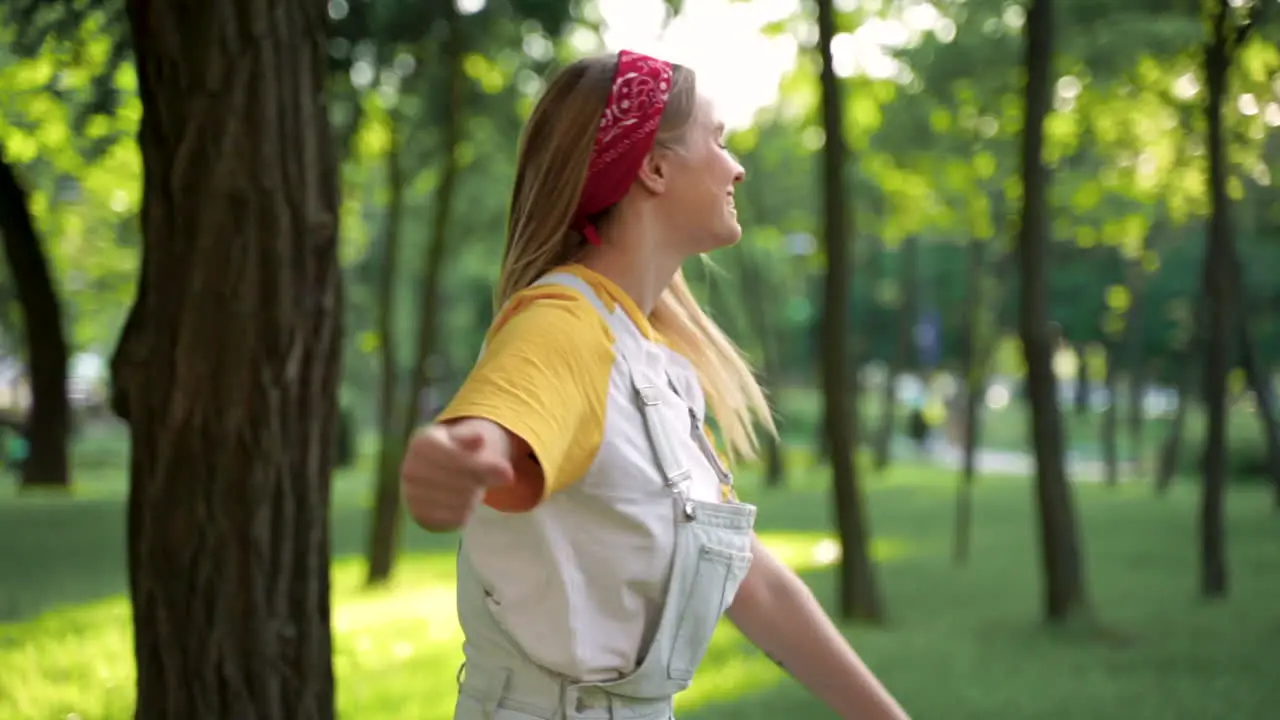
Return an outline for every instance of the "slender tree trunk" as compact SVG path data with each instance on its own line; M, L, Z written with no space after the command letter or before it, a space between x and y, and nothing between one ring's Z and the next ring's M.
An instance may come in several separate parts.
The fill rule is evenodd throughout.
M1108 403L1101 425L1101 440L1104 462L1104 481L1109 486L1116 486L1119 481L1118 454L1118 420L1119 400L1117 344L1108 341L1105 347L1105 385L1108 396Z
M825 285L822 365L825 396L825 428L833 472L833 496L842 551L839 614L846 619L881 621L884 615L868 547L869 532L854 452L857 445L856 382L850 382L847 322L850 275L850 239L855 236L853 218L845 212L852 207L845 194L844 173L849 157L843 134L842 94L833 68L831 46L835 31L835 12L832 0L818 0L819 51L822 63L821 77L823 122L826 134L822 163L824 226L828 266Z
M0 147L0 235L22 315L32 396L31 410L25 424L24 433L28 441L29 452L23 467L21 483L23 487L69 487L68 446L71 414L66 390L67 380L68 350L59 301L46 258L29 211L26 194L13 168L2 159L3 153Z
M744 248L740 248L733 255L737 263L742 301L747 309L748 319L758 343L763 372L766 379L774 383L778 383L781 376L781 362L778 357L775 319L765 297L776 297L765 276L759 269L757 262L749 256ZM786 472L782 445L778 438L766 433L762 438L766 472L765 483L767 487L776 488L784 485Z
M1227 92L1227 75L1230 67L1228 27L1229 0L1218 0L1212 13L1212 36L1205 46L1206 105L1211 206L1204 263L1207 333L1204 392L1208 425L1204 452L1200 523L1200 587L1203 595L1210 598L1226 596L1228 587L1225 544L1224 502L1227 425L1228 420L1226 391L1235 318L1235 295L1232 280L1232 260L1234 256L1234 241L1229 198L1226 191L1227 173L1223 131L1222 104Z
M969 243L968 298L966 304L963 351L961 367L964 379L964 415L961 427L960 442L963 453L955 511L953 551L953 559L958 564L965 564L969 556L972 525L972 498L975 475L979 415L986 384L986 349L979 331L985 301L982 293L984 260L986 240L970 239Z
M449 109L442 131L442 146L447 148L440 183L435 194L431 244L424 256L417 284L421 292L419 306L417 334L408 385L402 389L402 406L396 415L399 421L384 437L384 444L394 449L395 464L387 467L379 482L374 515L375 520L371 549L379 550L378 565L370 564L370 584L388 580L392 572L402 524L401 499L399 488L398 460L421 417L420 402L429 379L428 362L434 349L439 307L441 276L448 246L449 223L460 166L458 152L462 130L465 76L462 72L459 30L454 16L448 22L449 38L445 45L445 62L450 69L449 84Z
M404 180L402 168L402 147L397 112L392 110L389 129L391 140L385 160L389 198L387 209L383 254L378 280L378 331L381 366L381 384L379 396L379 455L374 470L374 506L370 527L367 585L377 585L390 579L396 554L397 533L395 528L400 509L400 495L398 471L403 449L397 432L400 426L398 411L402 410L395 331L396 280L402 231L404 204Z
M1280 425L1276 398L1270 374L1270 367L1263 361L1253 340L1253 333L1247 316L1241 315L1238 322L1240 364L1245 371L1247 382L1254 395L1257 405L1257 414L1266 447L1268 472L1272 481L1276 506L1280 508ZM1238 253L1238 249L1233 247L1231 267L1237 292L1247 298L1247 281Z
M746 247L740 247L730 255L736 264L738 298L745 309L747 325L755 338L764 376L776 389L781 381L783 363L779 356L779 322L768 298L777 297L777 290L761 270L759 261L752 257ZM782 441L771 433L762 437L765 466L765 486L772 488L782 487L786 480L786 465ZM748 183L742 187L748 195L751 212L757 212L766 204L756 184ZM775 417L775 422L780 427L780 420Z
M1088 412L1091 386L1087 358L1087 347L1081 343L1072 343L1072 349L1077 356L1078 360L1074 398L1074 411L1077 416L1084 417Z
M133 442L128 507L128 558L137 676L136 719L328 720L334 717L329 595L329 499L340 354L341 291L337 247L337 183L324 92L327 75L326 18L323 3L247 0L203 4L127 2L143 112L139 141L144 161L143 252L139 291L113 364L117 408L124 410Z
M1277 402L1267 365L1262 362L1253 341L1251 329L1246 318L1241 318L1239 332L1241 358L1248 382L1255 395L1258 415L1267 448L1268 469L1275 491L1276 504L1280 507L1280 425L1277 421Z
M1145 473L1145 446L1143 434L1145 417L1144 398L1146 383L1146 361L1144 356L1145 308L1145 276L1140 261L1133 261L1127 264L1127 285L1130 291L1131 303L1126 315L1126 343L1129 386L1128 417L1128 430L1133 476L1141 478Z
M1145 362L1140 361L1131 365L1129 377L1127 426L1133 478L1138 479L1145 477L1148 467L1146 455L1147 451L1145 439L1145 394L1147 377Z
M883 395L881 413L881 422L874 449L874 466L877 472L885 470L891 462L892 443L895 432L897 403L896 382L903 373L915 371L914 352L915 346L913 333L917 312L918 240L914 237L907 237L899 251L901 260L899 286L901 295L898 314L898 347L887 372Z
M1050 175L1043 161L1044 120L1050 107L1054 28L1054 8L1052 0L1032 0L1026 19L1026 61L1027 75L1025 125L1022 150L1024 183L1022 220L1018 243L1021 286L1019 322L1028 373L1028 389L1032 411L1032 433L1037 465L1036 492L1040 523L1040 542L1043 562L1046 618L1052 622L1064 621L1087 610L1083 565L1073 502L1064 467L1063 434L1052 365L1052 343L1048 315L1046 259L1049 233L1048 203Z
M1199 331L1193 331L1193 337L1186 355L1183 359L1184 365L1177 389L1178 403L1168 431L1161 446L1156 469L1155 488L1157 494L1163 495L1171 487L1173 478L1177 471L1179 462L1182 456L1182 445L1187 414L1195 388L1196 369L1201 366L1195 362L1196 348L1202 345L1198 340ZM1197 318L1194 322L1198 327L1204 324Z
M460 154L468 102L467 91L468 79L463 69L464 51L458 19L450 5L450 31L445 47L445 62L449 70L449 109L442 131L442 145L449 148L442 170L440 184L435 195L432 224L432 242L424 257L419 277L420 297L418 323L406 412L402 415L401 440L405 444L420 421L420 399L429 382L438 382L440 378L431 378L430 361L437 348L439 319L442 313L441 302L445 264L450 252L451 221L457 187L462 168Z

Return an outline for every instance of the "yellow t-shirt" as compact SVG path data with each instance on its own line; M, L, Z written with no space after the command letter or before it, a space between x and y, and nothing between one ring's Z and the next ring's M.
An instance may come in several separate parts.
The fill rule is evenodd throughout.
M602 443L610 378L615 361L615 337L606 322L584 297L560 285L533 286L516 294L498 314L486 337L486 349L460 389L438 418L438 422L467 417L482 417L500 425L529 443L543 474L519 473L515 485L491 490L484 501L494 509L521 512L583 477ZM629 296L611 281L579 264L556 269L574 275L587 283L611 312L620 305L646 338L655 339L653 328Z

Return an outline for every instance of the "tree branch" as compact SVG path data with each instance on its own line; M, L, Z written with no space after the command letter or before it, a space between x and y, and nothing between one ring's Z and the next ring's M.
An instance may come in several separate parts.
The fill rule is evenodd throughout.
M1255 27L1261 23L1265 15L1265 7L1273 2L1271 0L1255 0L1244 22L1237 28L1231 48L1232 52L1236 50L1247 41ZM1221 0L1225 3L1228 0Z

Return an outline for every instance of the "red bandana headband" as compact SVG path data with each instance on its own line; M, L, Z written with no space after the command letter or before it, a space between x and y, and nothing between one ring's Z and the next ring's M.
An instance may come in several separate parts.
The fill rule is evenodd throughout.
M644 159L652 148L671 89L672 65L668 62L624 49L618 53L617 64L611 92L598 127L584 188L573 219L573 228L582 233L589 243L599 245L600 239L592 218L623 199L636 177Z

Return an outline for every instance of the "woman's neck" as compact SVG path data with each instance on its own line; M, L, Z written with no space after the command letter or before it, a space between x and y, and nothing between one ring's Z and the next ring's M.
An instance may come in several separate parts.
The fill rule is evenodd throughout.
M584 266L610 280L630 297L644 315L648 316L680 267L684 258L663 248L655 232L646 232L644 223L618 222L601 229L602 245L590 247L580 261Z

